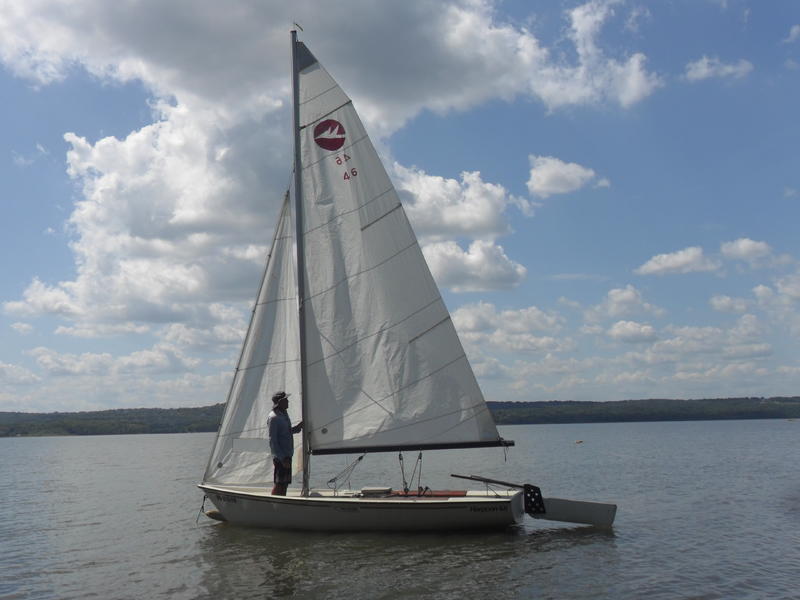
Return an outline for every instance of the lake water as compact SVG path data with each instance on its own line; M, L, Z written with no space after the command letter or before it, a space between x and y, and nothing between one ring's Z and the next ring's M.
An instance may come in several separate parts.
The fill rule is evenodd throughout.
M269 597L382 599L397 598L698 598L800 598L800 421L745 421L516 426L500 428L503 436L517 441L505 460L502 450L430 452L424 455L422 486L457 488L463 483L448 477L451 471L538 484L548 496L615 502L620 506L613 532L526 519L525 525L494 533L410 534L302 534L240 528L197 517L203 494L195 487L204 469L214 435L198 434L0 439L0 599L265 598ZM403 487L396 455L367 456L352 478L352 486L383 484ZM315 486L345 466L344 456L314 462ZM405 453L407 476L416 456Z

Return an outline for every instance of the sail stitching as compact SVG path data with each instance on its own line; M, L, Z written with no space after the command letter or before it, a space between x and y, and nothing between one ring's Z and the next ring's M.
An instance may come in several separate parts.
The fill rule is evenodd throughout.
M352 100L348 100L348 101L342 104L321 116L299 127L301 131L329 116L335 112L343 108L349 104L352 104Z
M382 402L396 395L402 391L423 381L435 375L439 372L447 368L462 359L466 359L466 354L462 353L451 361L423 376L400 387L388 394L379 401ZM317 431L333 424L368 408L368 406L363 406L341 415L341 416L327 423L313 429L312 431Z
M377 331L366 335L343 347L338 350L331 342L331 346L336 351L332 354L327 355L315 361L308 363L306 367L311 367L317 364L325 361L372 337L376 336L382 333L390 330L400 325L441 300L441 296L438 296L417 310L409 314L400 320L390 325L383 327Z
M331 219L304 232L303 236L305 236L339 219L359 211L363 208L365 208L382 197L394 190L393 186L388 188L374 197L362 205L360 205L351 210L338 213Z

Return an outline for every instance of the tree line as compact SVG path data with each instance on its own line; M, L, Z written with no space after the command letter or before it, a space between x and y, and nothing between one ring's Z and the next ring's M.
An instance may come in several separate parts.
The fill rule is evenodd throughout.
M497 424L539 424L701 420L800 418L800 397L744 397L688 400L656 399L599 402L581 401L504 402L487 402ZM222 417L224 403L205 407L165 409L155 408L121 409L98 411L65 413L61 412L45 413L0 412L0 437L27 436L134 434L141 433L180 433L216 431Z

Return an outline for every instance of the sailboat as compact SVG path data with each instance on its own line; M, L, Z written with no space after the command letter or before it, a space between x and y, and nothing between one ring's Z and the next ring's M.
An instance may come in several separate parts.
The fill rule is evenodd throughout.
M294 143L293 185L284 200L250 322L221 421L200 488L217 509L206 513L213 518L241 525L297 530L451 530L507 527L522 521L526 513L537 518L611 526L616 505L542 497L538 486L503 482L475 475L459 476L484 483L482 490L433 491L426 488L394 490L385 484L356 490L310 487L311 458L321 455L338 454L363 456L370 453L512 446L515 442L501 438L398 196L348 96L292 30L291 34ZM291 394L290 419L303 423L302 435L296 435L295 468L303 485L284 496L271 495L272 475L267 426L272 394L284 390Z

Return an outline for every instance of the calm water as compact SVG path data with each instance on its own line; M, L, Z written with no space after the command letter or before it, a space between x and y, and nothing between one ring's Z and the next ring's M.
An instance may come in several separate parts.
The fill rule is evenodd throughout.
M502 428L502 435L518 442L505 463L502 450L426 453L421 484L433 487L460 487L449 472L476 473L495 478L538 483L546 495L618 502L619 510L613 533L528 519L524 526L490 534L385 535L371 534L296 534L244 529L196 518L203 495L194 487L202 474L213 437L209 434L0 439L0 598L149 598L489 598L800 598L800 421L757 421L520 426ZM382 483L402 487L396 456L368 457L353 477L352 486ZM345 466L343 457L314 463L320 480ZM414 455L405 454L407 472L413 468Z

